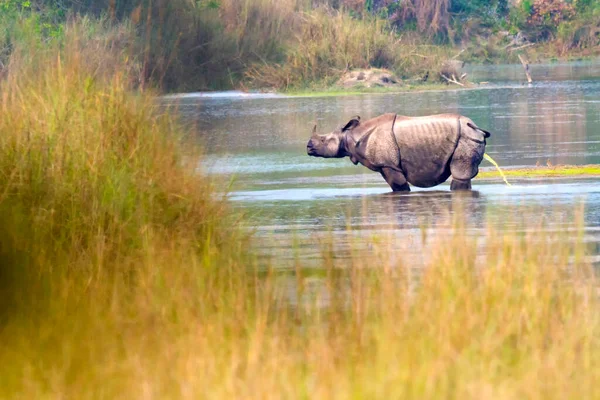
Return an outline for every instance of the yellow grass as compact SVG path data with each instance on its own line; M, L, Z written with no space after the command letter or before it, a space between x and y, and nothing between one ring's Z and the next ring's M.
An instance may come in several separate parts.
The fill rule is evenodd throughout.
M336 262L328 252L323 253L321 278L298 266L293 274L278 274L274 269L251 273L242 264L220 263L226 283L213 279L204 271L206 259L189 258L174 249L145 248L146 259L136 265L136 282L114 292L114 282L103 281L79 296L52 300L53 311L33 322L16 317L3 329L2 376L6 378L0 391L1 397L156 398L442 398L505 399L512 398L555 399L591 397L600 373L600 324L595 275L583 259L586 250L579 240L569 242L567 236L535 229L526 235L505 234L491 229L478 239L468 235L458 223L445 238L434 238L434 255L420 273L400 258L410 249L375 244L374 255L366 258L357 253L348 260ZM300 298L300 305L292 306L289 300Z
M522 178L535 178L558 177L589 177L600 176L600 165L590 164L592 165L564 165L522 168L503 168L503 172L507 177ZM479 173L477 178L500 178L500 173L496 170L486 170Z

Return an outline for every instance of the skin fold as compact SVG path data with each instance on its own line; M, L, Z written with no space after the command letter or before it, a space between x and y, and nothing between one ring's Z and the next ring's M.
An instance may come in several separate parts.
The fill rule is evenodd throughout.
M471 190L471 181L478 173L478 168L485 152L486 139L490 134L476 126L471 119L457 114L444 114L420 117L408 117L389 113L361 122L360 117L354 117L345 125L326 135L318 135L315 126L307 146L308 156L328 158L341 158L348 157L355 165L359 164L381 174L393 191L410 191L410 185L421 187L432 187L443 183L452 175L451 190Z

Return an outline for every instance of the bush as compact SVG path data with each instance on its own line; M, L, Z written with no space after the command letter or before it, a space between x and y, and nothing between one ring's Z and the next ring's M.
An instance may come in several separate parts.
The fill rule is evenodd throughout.
M600 8L597 12L589 11L585 14L571 21L567 21L563 22L559 25L557 34L559 50L562 54L566 54L570 50L574 48L583 49L591 49L600 45Z
M531 40L548 40L553 38L556 32L558 25L562 22L571 19L575 14L575 10L572 5L563 0L535 0L532 5L530 13L527 22L527 31Z

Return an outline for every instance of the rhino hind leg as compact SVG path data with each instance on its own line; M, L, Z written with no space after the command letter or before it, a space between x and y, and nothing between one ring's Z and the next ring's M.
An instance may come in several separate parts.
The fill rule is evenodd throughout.
M386 181L394 192L406 192L410 191L410 187L404 174L399 170L387 167L383 167L380 172Z

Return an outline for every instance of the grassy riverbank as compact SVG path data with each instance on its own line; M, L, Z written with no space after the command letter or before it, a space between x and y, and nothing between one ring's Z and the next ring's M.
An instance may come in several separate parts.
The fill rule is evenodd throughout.
M572 177L576 178L581 177L596 177L600 176L600 165L558 165L556 166L530 167L524 168L502 168L503 172L507 177L518 178L541 178L564 177ZM479 179L501 178L500 173L496 170L492 170L488 169L479 173L477 177Z
M112 36L113 44L136 70L135 78L142 87L152 86L168 92L184 92L232 89L274 89L280 91L319 91L334 86L345 72L356 69L385 68L402 80L410 82L428 77L427 84L440 85L445 62L454 59L477 63L518 62L517 54L528 54L532 61L600 56L600 0L527 0L511 6L505 0L491 1L438 0L427 2L412 0L404 2L381 0L279 0L223 0L192 2L181 0L148 2L144 0L57 1L53 0L7 0L0 7L0 76L9 68L7 61L14 48L21 44L36 48L62 42L68 22L81 18L88 20L89 36Z
M439 83L430 83L428 84L406 84L401 86L391 87L361 87L343 88L338 86L334 86L325 89L319 88L300 90L290 90L285 92L286 95L297 97L332 97L367 94L384 94L410 92L431 91L448 90L448 85ZM458 86L455 86L451 89L464 89Z

